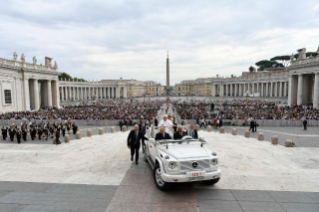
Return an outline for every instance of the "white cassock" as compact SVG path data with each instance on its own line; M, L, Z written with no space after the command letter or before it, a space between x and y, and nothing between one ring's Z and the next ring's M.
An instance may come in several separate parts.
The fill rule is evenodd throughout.
M164 126L165 128L165 132L166 132L171 136L169 137L173 138L172 127L173 123L169 120L167 119L166 121L162 120L160 122L158 126Z

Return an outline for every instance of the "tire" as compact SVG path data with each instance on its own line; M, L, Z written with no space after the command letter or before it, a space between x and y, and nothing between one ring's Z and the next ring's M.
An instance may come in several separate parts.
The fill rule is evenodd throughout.
M173 186L173 184L172 183L168 183L163 181L160 175L160 169L159 165L156 165L154 170L153 173L154 181L158 189L160 189L162 191L166 191L170 190Z
M213 185L217 183L220 179L221 178L215 178L217 179L203 181L204 184L207 185Z

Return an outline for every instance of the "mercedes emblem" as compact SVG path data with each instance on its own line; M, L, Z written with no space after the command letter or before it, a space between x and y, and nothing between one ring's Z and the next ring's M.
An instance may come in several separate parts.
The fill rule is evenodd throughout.
M193 168L197 168L198 165L197 162L193 162L192 165Z

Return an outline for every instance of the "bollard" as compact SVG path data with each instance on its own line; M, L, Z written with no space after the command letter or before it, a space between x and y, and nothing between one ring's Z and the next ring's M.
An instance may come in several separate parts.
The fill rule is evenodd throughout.
M219 131L220 133L224 133L225 132L224 127L220 127Z
M212 128L209 124L207 127L207 132L212 132Z
M56 138L53 138L53 144L56 144Z
M246 138L250 138L250 131L246 130L248 131L245 131L245 136Z
M237 130L238 129L234 128L232 130L232 135L237 135Z
M79 130L76 134L76 139L81 139L81 134Z
M111 133L115 133L115 127L111 127Z
M200 130L200 126L197 124L196 124L195 128L198 132Z
M127 130L127 129L126 125L123 125L122 128L122 132L126 132Z
M285 147L293 147L296 145L289 139L288 138L285 142Z
M260 141L264 141L264 135L261 131L259 134L258 132L258 140Z
M99 135L103 135L104 133L104 132L103 128L99 128Z
M273 145L278 145L278 138L275 134L273 137L272 135L271 142Z
M70 140L69 135L65 135L65 143L69 143Z
M88 129L87 132L87 137L91 137L92 136L92 132L91 129Z

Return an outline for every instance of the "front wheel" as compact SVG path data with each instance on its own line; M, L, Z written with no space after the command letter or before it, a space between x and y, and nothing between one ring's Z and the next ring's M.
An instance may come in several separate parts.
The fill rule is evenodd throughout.
M213 185L217 183L220 179L221 178L217 178L215 179L203 181L204 184L209 185Z
M161 169L158 164L157 166L156 164L156 166L153 172L154 180L157 187L159 189L163 191L167 191L171 189L173 185L172 183L168 183L164 181L163 180L161 176Z

